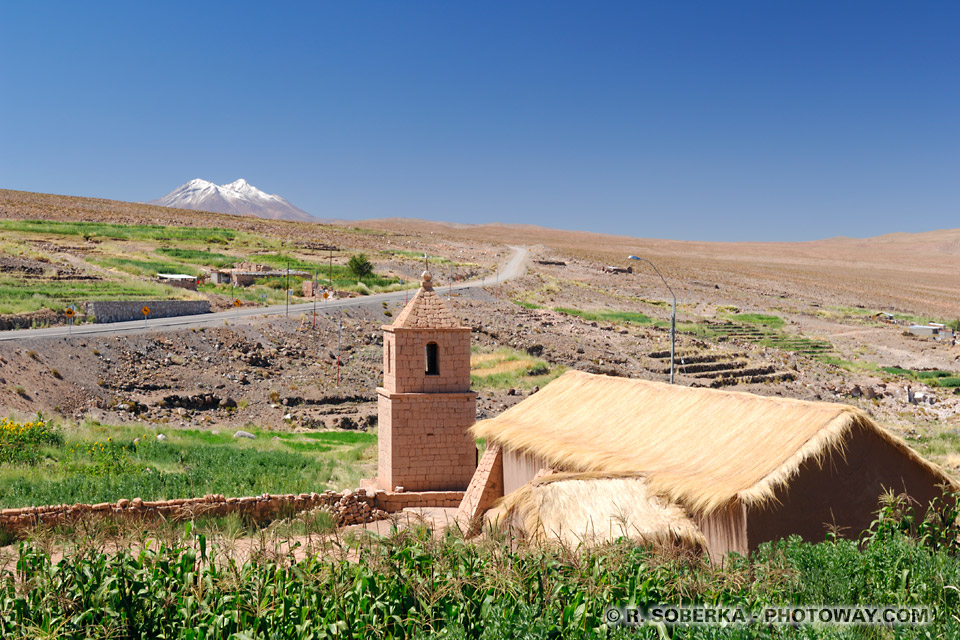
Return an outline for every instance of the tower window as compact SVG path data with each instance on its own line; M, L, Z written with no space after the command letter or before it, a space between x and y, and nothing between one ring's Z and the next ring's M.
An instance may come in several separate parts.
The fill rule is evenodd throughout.
M434 342L429 342L425 348L425 375L439 375L438 356L438 345Z
M385 362L386 373L390 374L391 370L391 366L392 354L391 344L388 340L386 343Z

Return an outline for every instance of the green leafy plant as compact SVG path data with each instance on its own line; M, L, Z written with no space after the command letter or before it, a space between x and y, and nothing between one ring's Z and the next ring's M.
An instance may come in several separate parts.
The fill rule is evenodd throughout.
M8 463L32 465L39 463L41 447L45 445L62 445L63 441L62 434L45 420L41 414L37 414L36 420L28 422L19 422L9 419L0 420L0 463Z
M358 280L362 280L372 274L374 269L373 265L364 253L359 253L350 257L347 264L348 269Z

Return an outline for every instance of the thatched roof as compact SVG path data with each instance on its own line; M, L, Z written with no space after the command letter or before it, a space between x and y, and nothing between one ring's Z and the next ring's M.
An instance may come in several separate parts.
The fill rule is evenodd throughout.
M604 477L593 474L553 474L533 481L505 497L496 512L503 523L517 528L536 541L554 540L569 546L603 543L626 537L644 542L699 548L705 547L704 538L695 524L682 508L653 494L641 476Z
M949 482L949 477L855 407L675 385L569 371L537 393L493 419L474 424L472 433L509 449L534 455L554 468L574 472L595 472L617 475L644 474L649 489L680 504L692 513L710 511L736 500L755 505L773 499L775 490L793 477L806 460L820 461L836 452L842 455L846 438L855 428L873 431L908 458Z
M425 271L422 277L421 287L397 317L389 328L463 329L464 325L454 316L440 297L435 292L432 285L432 277Z

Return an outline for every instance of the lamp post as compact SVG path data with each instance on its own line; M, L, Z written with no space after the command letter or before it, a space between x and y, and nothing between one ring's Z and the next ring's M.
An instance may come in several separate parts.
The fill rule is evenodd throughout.
M670 377L670 383L674 384L675 366L676 322L676 297L673 291L654 263L648 259L630 254L627 259L646 262L651 265L671 294L673 300L673 304L671 318L671 344Z

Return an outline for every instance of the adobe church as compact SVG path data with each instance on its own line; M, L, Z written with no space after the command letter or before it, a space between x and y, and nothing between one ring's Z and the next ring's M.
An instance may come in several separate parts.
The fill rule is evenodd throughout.
M458 321L433 289L431 273L423 271L421 287L392 324L383 327L384 383L378 390L379 460L376 487L385 491L464 491L469 484L477 465L477 450L474 438L468 431L476 420L476 394L470 390L470 329Z
M384 382L379 394L379 467L373 486L388 512L408 507L458 507L457 521L473 532L486 520L497 522L529 538L562 541L570 545L623 538L695 547L717 558L730 552L749 553L763 542L797 534L811 541L822 540L827 523L858 533L869 526L884 491L905 491L922 505L959 484L862 411L851 406L690 387L571 371L493 419L476 422L476 394L470 390L470 328L460 324L433 289L431 275L424 271L420 289L391 325L384 327ZM478 465L476 438L485 438L488 447Z

